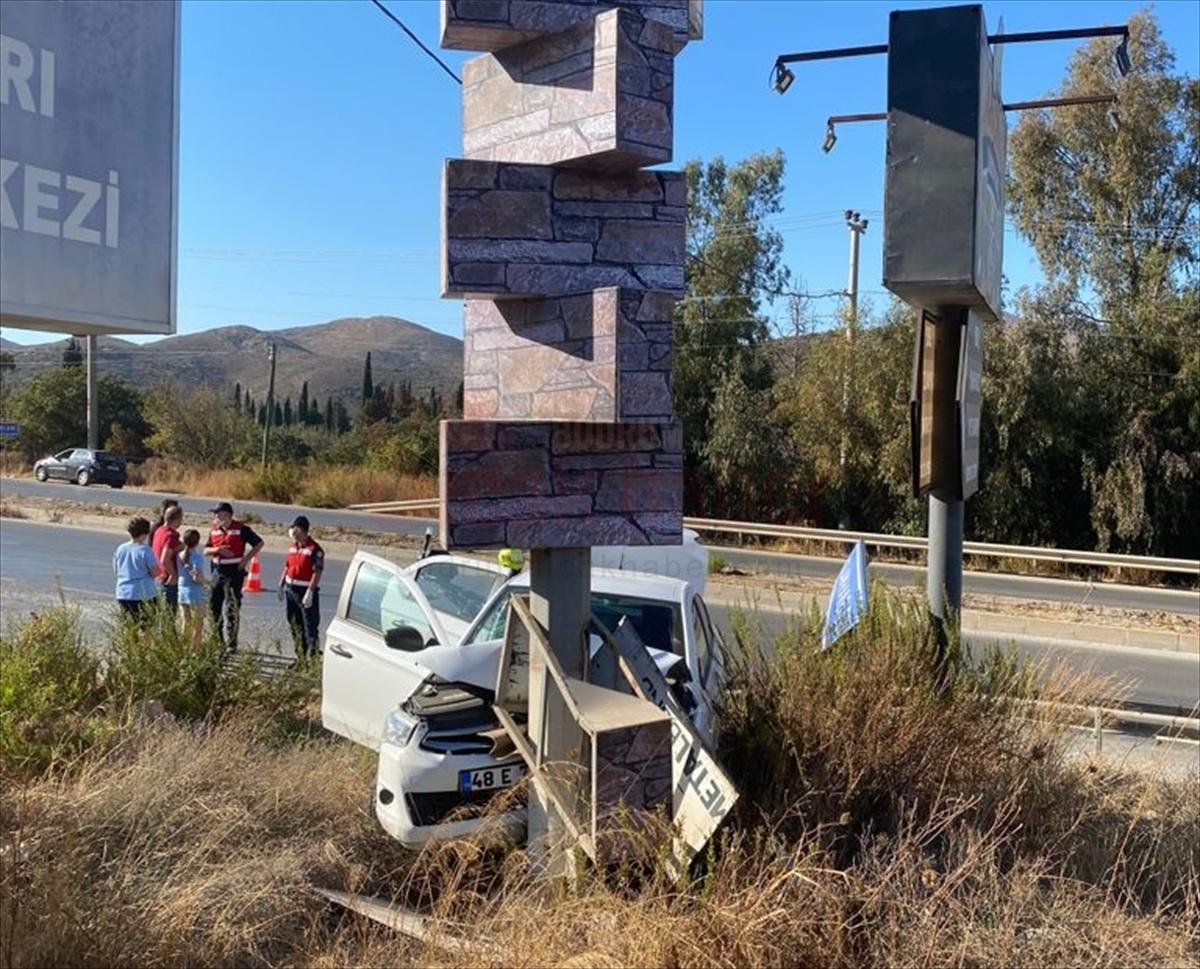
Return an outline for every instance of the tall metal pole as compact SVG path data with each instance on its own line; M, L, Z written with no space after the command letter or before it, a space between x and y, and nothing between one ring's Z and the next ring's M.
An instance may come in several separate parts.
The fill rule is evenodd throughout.
M98 361L97 357L98 345L98 337L94 334L87 334L86 339L86 373L87 417L87 447L92 450L97 450L99 446L98 387Z
M546 629L550 647L566 676L583 680L587 661L586 625L590 616L590 582L591 556L589 548L532 549L530 552L530 603L532 615ZM574 817L581 818L581 788L585 763L584 735L543 664L531 657L529 675L529 733L540 746L541 759L550 767L547 776ZM528 807L528 844L533 867L548 875L574 877L574 853L562 849L569 843L568 832L552 805L535 789L530 789Z
M276 367L276 346L273 341L268 348L268 357L270 365L266 411L263 431L261 461L261 468L265 471L268 461L270 429L273 423L274 413L274 391Z
M921 325L931 324L924 341L926 383L922 391L922 437L928 437L928 448L925 454L929 504L926 595L928 610L935 637L937 675L940 682L945 682L950 636L959 627L962 601L962 553L964 522L956 397L963 337L967 322L967 310L960 307L941 307L935 316L924 314Z

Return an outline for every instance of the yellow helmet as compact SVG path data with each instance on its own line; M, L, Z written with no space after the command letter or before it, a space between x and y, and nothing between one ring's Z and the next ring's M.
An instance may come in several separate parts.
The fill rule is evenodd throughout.
M498 562L500 566L513 572L518 572L522 570L525 564L524 555L522 551L518 549L504 548L498 554Z

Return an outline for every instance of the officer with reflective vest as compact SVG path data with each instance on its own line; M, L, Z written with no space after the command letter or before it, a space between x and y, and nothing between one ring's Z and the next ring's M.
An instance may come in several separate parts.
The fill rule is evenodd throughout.
M210 599L210 607L215 627L222 643L228 652L237 650L243 587L248 562L263 548L263 541L251 528L234 518L231 503L221 502L210 510L215 517L208 541L203 551L212 560L213 582Z
M288 533L291 540L280 579L278 595L286 604L287 621L292 631L297 658L310 658L319 654L319 634L320 618L318 590L324 568L324 549L310 536L310 523L306 516L300 515L295 518Z

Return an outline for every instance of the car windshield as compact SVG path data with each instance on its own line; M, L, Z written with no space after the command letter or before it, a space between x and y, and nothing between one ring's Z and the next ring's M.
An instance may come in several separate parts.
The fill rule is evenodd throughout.
M628 618L644 643L648 646L684 656L683 629L679 604L615 594L594 592L591 597L593 614L611 631L615 629L622 617ZM504 634L510 588L495 600L482 620L465 642L474 643L500 639Z
M434 610L454 617L469 624L479 613L496 587L506 578L501 573L453 561L435 561L418 569L416 576L417 584Z

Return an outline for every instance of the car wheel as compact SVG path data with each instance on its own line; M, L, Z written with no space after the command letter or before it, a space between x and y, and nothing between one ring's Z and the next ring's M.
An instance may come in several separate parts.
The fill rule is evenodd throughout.
M35 478L40 482L45 482L48 478L48 473L45 467L40 466L35 469Z
M89 471L86 469L81 469L76 476L76 482L81 486L87 486L90 482L91 477Z
M115 490L119 490L123 488L125 484L115 484L115 483L110 485L111 488Z

